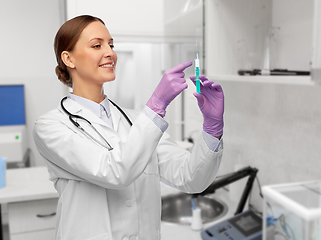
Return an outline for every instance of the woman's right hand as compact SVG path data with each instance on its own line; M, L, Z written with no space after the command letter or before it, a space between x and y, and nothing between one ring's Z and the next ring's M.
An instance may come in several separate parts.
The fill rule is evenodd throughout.
M186 62L180 64L173 68L166 71L163 76L160 82L156 88L153 94L149 100L146 105L156 113L164 117L166 112L165 110L171 101L185 89L189 86L186 83L184 70L192 65L192 62Z
M196 92L193 94L197 99L199 107L204 117L203 128L204 131L213 136L219 138L223 133L224 119L223 121L224 107L224 94L221 86L220 85L209 80L204 76L200 74L199 78L202 82L201 86L200 84L201 93ZM195 76L189 77L195 85Z

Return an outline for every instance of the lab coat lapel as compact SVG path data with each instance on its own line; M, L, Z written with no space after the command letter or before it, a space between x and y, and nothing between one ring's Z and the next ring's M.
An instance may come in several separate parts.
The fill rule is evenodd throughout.
M119 122L121 118L121 114L117 108L111 103L109 103L109 107L111 112L111 114L113 125L115 131L118 131L119 123Z

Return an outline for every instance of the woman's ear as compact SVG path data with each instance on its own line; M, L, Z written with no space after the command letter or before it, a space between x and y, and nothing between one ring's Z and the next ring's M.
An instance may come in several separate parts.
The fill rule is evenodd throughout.
M73 63L72 58L70 52L67 51L63 51L61 54L61 58L65 65L70 68L75 68L75 64Z

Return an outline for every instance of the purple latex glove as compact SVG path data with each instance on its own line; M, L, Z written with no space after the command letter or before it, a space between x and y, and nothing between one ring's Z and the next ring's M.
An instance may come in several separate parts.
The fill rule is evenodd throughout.
M188 86L185 79L185 74L183 71L188 67L192 65L192 62L186 62L180 64L173 68L166 71L151 97L148 101L146 105L156 113L164 117L166 112L165 110L171 101L178 95Z
M204 84L200 86L201 93L196 92L193 94L197 99L199 107L203 115L204 121L203 126L203 130L213 136L218 137L223 134L223 128L224 124L223 120L224 106L224 96L223 91L220 85L209 80L204 76L200 74L199 78L202 82ZM195 83L195 75L189 78Z

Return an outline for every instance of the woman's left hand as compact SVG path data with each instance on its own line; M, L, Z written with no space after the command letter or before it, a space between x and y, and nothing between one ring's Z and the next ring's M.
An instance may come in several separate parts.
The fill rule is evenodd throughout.
M224 123L223 119L224 109L224 94L221 86L218 84L208 80L205 76L201 75L199 77L203 84L200 84L201 93L196 92L193 94L197 99L199 107L204 117L203 130L211 135L216 137L220 137L223 133L223 129ZM195 83L195 75L189 78Z

